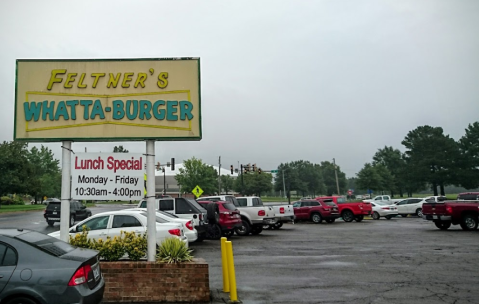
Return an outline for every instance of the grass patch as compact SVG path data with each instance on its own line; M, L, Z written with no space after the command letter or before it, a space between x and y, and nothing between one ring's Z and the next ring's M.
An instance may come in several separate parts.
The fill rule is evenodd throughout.
M29 211L40 210L44 210L46 206L44 205L3 205L1 206L0 207L0 213L17 212Z

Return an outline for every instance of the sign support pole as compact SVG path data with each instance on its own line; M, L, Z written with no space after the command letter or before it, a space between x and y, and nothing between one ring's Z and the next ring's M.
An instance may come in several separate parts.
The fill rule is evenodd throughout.
M62 141L62 173L61 196L61 202L60 225L60 238L62 241L69 242L69 233L70 211L71 185L70 181L71 171L71 147L72 141Z
M146 140L146 162L147 184L147 239L148 243L147 252L147 260L150 262L154 262L156 259L156 221L155 190L155 167L154 163L155 159L155 140Z

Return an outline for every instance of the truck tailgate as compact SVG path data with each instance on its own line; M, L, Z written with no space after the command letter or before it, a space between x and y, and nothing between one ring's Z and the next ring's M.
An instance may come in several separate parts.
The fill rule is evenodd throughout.
M272 206L273 209L275 214L275 217L289 217L294 216L294 210L292 205L279 205L277 206Z
M446 206L444 202L434 202L428 203L430 202L425 202L422 207L422 211L424 215L443 215L447 213Z

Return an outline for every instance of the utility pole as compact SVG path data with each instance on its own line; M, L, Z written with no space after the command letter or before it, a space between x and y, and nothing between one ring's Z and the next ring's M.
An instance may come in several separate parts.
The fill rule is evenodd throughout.
M337 189L337 195L340 195L339 185L337 173L337 168L335 163L335 159L333 157L333 163L335 172L335 176Z
M221 156L219 156L219 164L218 179L218 195L221 195Z
M286 198L287 193L286 192L285 184L284 173L284 167L282 170L283 184L283 191Z

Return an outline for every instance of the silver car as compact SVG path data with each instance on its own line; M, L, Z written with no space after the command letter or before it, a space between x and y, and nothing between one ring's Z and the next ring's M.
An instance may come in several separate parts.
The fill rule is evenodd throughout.
M87 303L96 304L102 301L105 285L100 269L98 252L93 250L78 248L67 243L44 234L30 230L16 229L0 229L0 302L7 304L48 304Z

